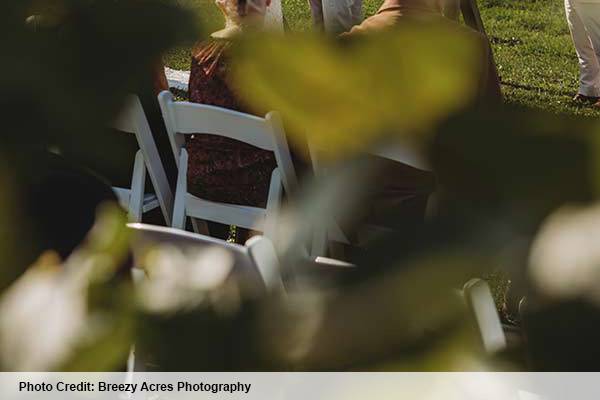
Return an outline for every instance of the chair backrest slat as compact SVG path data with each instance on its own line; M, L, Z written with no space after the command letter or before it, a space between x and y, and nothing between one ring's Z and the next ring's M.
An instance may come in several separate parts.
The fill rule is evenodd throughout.
M157 148L147 119L140 100L138 96L130 95L121 114L113 125L114 128L125 132L135 134L140 149L144 158L144 162L152 183L164 217L168 225L170 225L173 206L173 195Z
M275 112L271 112L266 115L266 120L269 124L271 134L275 143L274 150L277 164L280 169L281 180L284 188L289 195L297 186L297 176L289 148L283 124L279 115Z
M464 286L463 291L466 302L472 314L477 327L479 331L484 349L489 353L494 353L505 349L507 344L506 339L498 313L494 299L489 286L486 281L477 278L469 280Z
M113 127L118 130L124 132L128 133L135 134L136 130L135 118L131 118L133 114L134 116L136 112L135 108L136 108L134 97L136 96L130 96L127 100L125 106L115 122L113 123Z
M264 118L218 107L208 105L186 102L176 102L169 91L163 91L159 96L159 102L176 160L178 160L181 149L185 144L184 135L193 134L212 134L237 140L268 151L273 151L278 165L281 169L281 178L285 189L289 194L296 185L297 179L285 134L281 121L276 113L271 112Z
M170 121L172 130L171 135L200 134L212 134L235 139L265 150L274 151L275 149L273 138L269 131L268 123L262 118L251 115L214 106L187 102L175 102L169 92L164 92L159 95L162 111L167 114ZM180 147L181 142L175 145Z

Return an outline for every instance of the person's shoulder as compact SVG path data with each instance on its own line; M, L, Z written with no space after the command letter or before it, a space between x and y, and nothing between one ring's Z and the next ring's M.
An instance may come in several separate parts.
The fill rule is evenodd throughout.
M213 63L222 59L223 57L228 51L232 44L231 40L219 38L210 37L195 45L192 51L192 56L193 64L203 64L207 62Z
M219 38L209 37L201 40L196 43L192 49L192 56L195 57L199 53L203 53L207 51L207 49L219 49L224 48L229 46L230 42L229 40Z
M362 35L391 29L397 25L400 15L395 12L380 12L367 18L361 23L351 28L351 30L340 35L341 38L347 38L358 37Z

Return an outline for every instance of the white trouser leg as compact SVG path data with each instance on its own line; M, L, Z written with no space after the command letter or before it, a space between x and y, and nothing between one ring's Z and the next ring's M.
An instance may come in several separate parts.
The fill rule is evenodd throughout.
M273 0L270 5L267 9L265 16L265 26L266 28L275 32L283 32L285 28L281 0Z
M582 3L577 0L565 0L565 10L568 24L579 61L580 73L580 82L579 93L588 96L600 96L600 66L598 60L598 55L594 48L600 49L600 32L598 23L600 23L600 3ZM596 23L592 22L596 19Z

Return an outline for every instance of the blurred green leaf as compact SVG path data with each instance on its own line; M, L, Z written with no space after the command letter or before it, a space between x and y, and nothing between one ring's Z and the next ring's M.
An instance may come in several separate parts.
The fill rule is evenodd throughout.
M5 259L17 273L7 274L6 279L10 281L36 258L40 222L27 207L30 202L30 189L36 186L54 164L48 161L48 149L76 149L85 153L86 148L109 159L116 151L106 132L122 107L126 94L153 91L152 78L157 64L166 50L183 42L195 40L197 36L197 24L193 14L180 8L175 0L8 0L3 3L3 11L0 15L0 45L8 56L0 65L0 117L3 122L3 133L0 137L0 164L7 167L1 172L3 183L2 190L14 197L2 205L10 208L1 211L15 220L6 224L16 245L11 247L12 259ZM0 279L0 288L5 285Z
M235 82L245 100L258 110L276 110L282 113L293 139L301 142L306 139L329 156L345 155L363 150L385 134L413 135L422 132L442 117L466 104L474 95L479 74L477 48L473 38L443 24L415 24L408 22L398 29L358 37L343 43L315 35L248 35L242 40L233 72Z
M6 124L5 135L0 139L4 145L13 144L28 152L46 149L50 141L72 141L81 146L87 146L92 138L102 137L106 125L112 121L119 110L127 93L136 92L146 85L155 65L166 50L183 41L196 39L195 21L191 14L177 7L175 1L163 0L28 0L10 0L5 6L0 22L0 45L11 58L0 66L0 88L3 94L0 111ZM8 153L14 158L18 155Z
M97 223L84 243L61 265L58 257L49 253L8 288L0 299L0 361L2 368L8 370L52 370L56 369L89 370L102 370L119 368L126 358L133 335L134 320L133 291L128 280L127 266L129 251L124 213L116 204L105 208L100 212Z

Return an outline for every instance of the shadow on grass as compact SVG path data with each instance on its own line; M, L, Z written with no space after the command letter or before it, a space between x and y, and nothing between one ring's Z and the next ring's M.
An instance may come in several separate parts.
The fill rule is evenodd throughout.
M545 87L523 84L515 82L502 80L501 83L502 85L507 86L514 88L526 90L546 93L558 96L565 96L570 97L574 94L565 90L558 90Z

